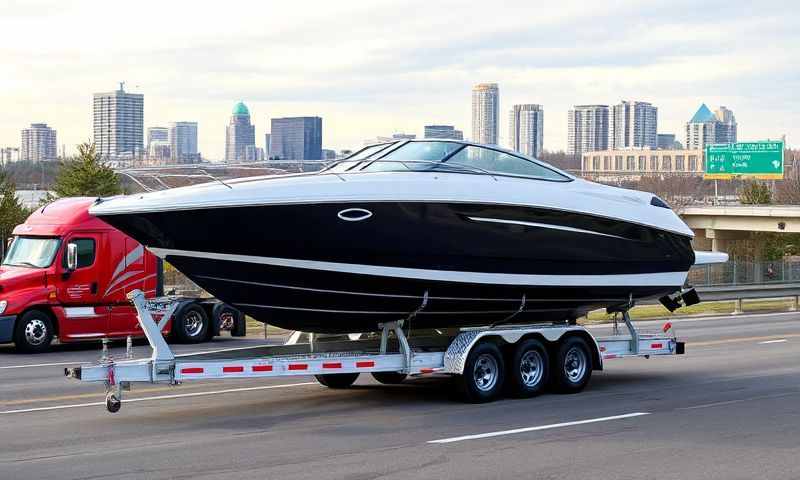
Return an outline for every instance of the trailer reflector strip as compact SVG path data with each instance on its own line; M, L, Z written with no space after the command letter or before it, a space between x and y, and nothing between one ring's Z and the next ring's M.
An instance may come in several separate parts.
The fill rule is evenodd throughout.
M255 372L269 372L273 370L273 369L272 365L256 365L252 366L252 371Z
M181 369L181 374L199 374L204 373L204 368L200 367L187 367Z
M652 344L651 345L651 349L659 349L663 348L663 344L661 343L654 343Z
M224 366L223 369L223 373L240 373L244 372L244 367L242 366Z
M287 369L291 371L296 370L307 370L308 368L308 364L289 364Z
M368 368L376 366L374 361L357 361L356 364L356 368Z
M332 362L328 363L323 363L322 366L325 369L338 369L342 368L342 363L340 362Z

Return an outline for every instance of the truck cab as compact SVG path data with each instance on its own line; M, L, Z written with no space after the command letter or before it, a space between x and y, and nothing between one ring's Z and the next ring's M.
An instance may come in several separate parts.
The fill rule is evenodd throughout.
M0 343L14 342L20 350L31 352L47 351L54 337L64 342L143 335L136 312L126 295L134 290L140 290L149 298L161 295L161 266L158 258L133 239L87 212L97 198L62 198L34 211L25 222L15 228L7 253L0 266ZM208 300L186 299L184 307L173 318L186 317L181 339L187 341L204 341L219 332L219 322L208 321L212 311L220 311L219 303ZM163 334L169 334L173 321L164 324Z

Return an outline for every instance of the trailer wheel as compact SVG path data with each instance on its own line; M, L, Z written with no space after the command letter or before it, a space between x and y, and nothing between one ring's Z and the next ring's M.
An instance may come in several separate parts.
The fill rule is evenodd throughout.
M121 407L121 400L117 397L115 393L110 392L106 395L106 399L105 401L107 410L111 413L115 413L119 411Z
M375 380L382 384L389 385L399 384L403 382L406 378L408 374L396 372L373 372L372 375Z
M173 330L177 340L181 343L193 344L205 341L210 327L208 316L203 308L199 304L190 303L179 309L174 318Z
M325 374L315 375L315 377L320 384L329 388L336 389L342 389L350 387L355 382L359 375L359 373L345 373L341 374Z
M505 371L503 357L499 348L493 343L485 341L475 345L470 352L465 363L463 374L457 377L459 389L465 401L471 403L483 403L492 401L499 395L503 387Z
M507 388L510 395L520 398L527 398L541 394L549 380L549 361L547 351L543 343L536 339L530 338L520 342L516 347L513 354L507 381Z
M37 310L31 310L19 317L16 322L14 337L15 346L21 351L29 353L40 353L48 351L53 338L53 326L50 317L44 312Z
M591 377L592 371L592 367L590 350L585 340L578 337L569 337L561 343L557 352L553 380L555 390L561 393L577 393L584 389Z

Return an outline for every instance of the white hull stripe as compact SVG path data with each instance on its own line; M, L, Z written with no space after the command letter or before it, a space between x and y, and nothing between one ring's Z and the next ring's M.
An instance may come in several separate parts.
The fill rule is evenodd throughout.
M624 237L594 231L560 225L523 221L502 219L479 217L468 217L470 220L479 222L492 223L507 224L542 228L565 231L614 238L624 240L631 240Z
M582 287L587 286L676 286L683 285L688 272L663 272L640 274L576 275L554 275L476 272L407 268L294 259L191 251L174 249L150 248L152 252L162 258L172 255L187 257L305 269L345 273L435 281L497 285L564 286Z

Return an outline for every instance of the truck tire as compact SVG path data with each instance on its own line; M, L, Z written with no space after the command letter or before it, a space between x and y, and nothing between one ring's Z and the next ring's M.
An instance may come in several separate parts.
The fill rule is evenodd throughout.
M54 334L54 329L50 317L44 312L37 310L30 310L19 317L16 321L14 333L14 342L17 349L24 352L31 353L41 353L49 350Z
M463 373L457 377L457 384L463 400L469 403L485 403L495 400L503 389L505 370L503 356L499 348L493 343L489 341L481 341L473 347L467 357Z
M556 353L553 372L553 387L556 392L568 394L577 393L584 389L591 377L592 371L592 366L591 351L585 340L579 337L572 336L562 341Z
M336 389L341 389L348 388L355 382L359 375L359 373L345 373L341 374L325 374L315 375L315 377L320 384L329 388Z
M219 302L215 304L211 310L211 314L216 326L217 333L222 330L228 330L231 332L231 336L235 336L236 330L242 324L241 319L241 313L236 309L224 303Z
M519 342L513 353L507 379L507 390L509 395L519 398L529 398L541 394L549 382L549 363L548 352L540 340L530 338Z
M371 374L375 380L382 384L389 385L399 384L403 382L406 378L408 374L396 372L375 372Z
M181 307L174 315L173 322L173 331L176 340L180 343L193 344L205 341L210 328L208 315L202 306L194 302L190 302Z

